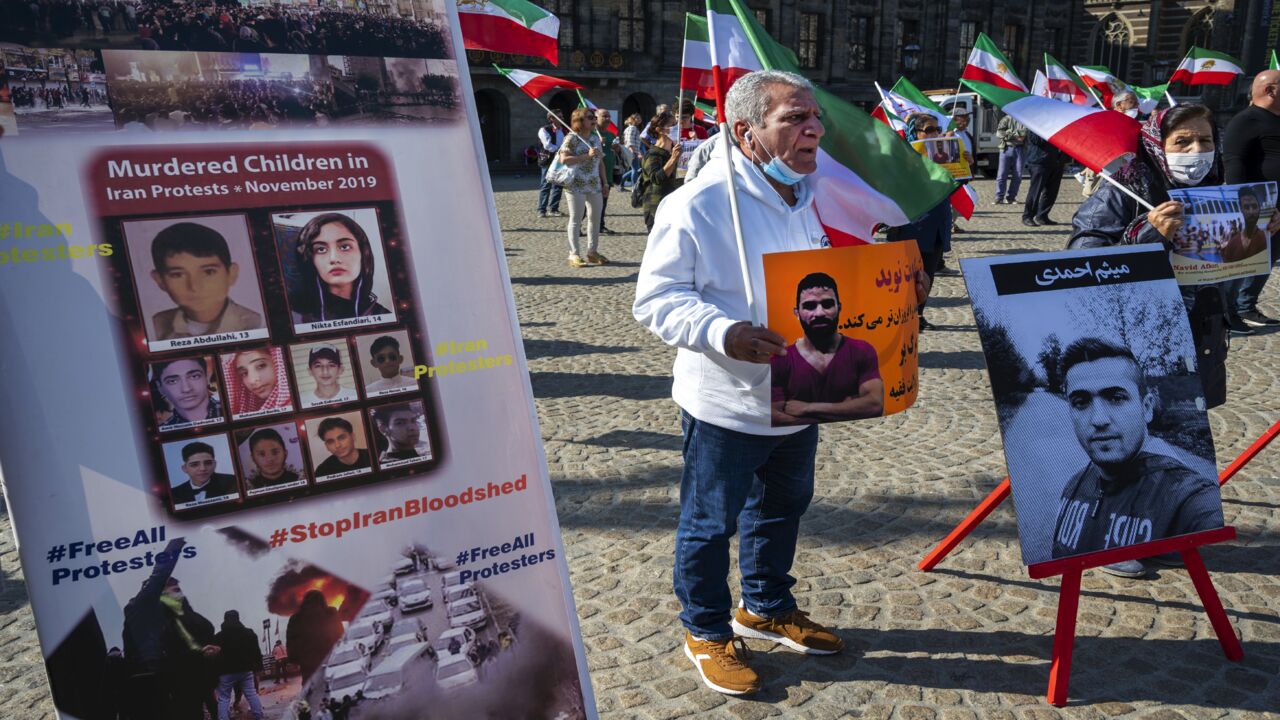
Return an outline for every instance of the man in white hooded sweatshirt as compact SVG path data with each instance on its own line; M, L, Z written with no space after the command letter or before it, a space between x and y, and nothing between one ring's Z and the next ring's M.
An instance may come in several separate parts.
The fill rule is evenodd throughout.
M633 315L678 352L674 367L673 398L682 410L684 450L680 517L675 545L674 590L683 607L680 618L686 629L684 652L710 688L732 695L758 691L759 677L745 662L739 637L769 639L806 654L833 654L843 649L843 640L799 611L790 590L796 580L790 576L801 518L813 495L818 426L771 427L769 358L785 353L786 339L751 322L729 203L724 153L729 143L722 142L696 179L662 200L641 266ZM733 142L733 166L748 268L762 318L766 316L762 254L818 248L830 245L813 207L813 194L806 177L817 169L819 141L825 132L810 82L797 74L762 70L740 78L728 92L725 107ZM741 604L735 610L728 582L730 538L740 530Z

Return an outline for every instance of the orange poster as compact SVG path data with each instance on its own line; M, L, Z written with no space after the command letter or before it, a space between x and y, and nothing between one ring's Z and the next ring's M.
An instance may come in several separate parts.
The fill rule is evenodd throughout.
M770 254L764 256L769 328L787 338L787 355L771 360L773 425L810 424L884 416L905 410L915 402L918 389L916 279L923 264L915 242L889 243Z

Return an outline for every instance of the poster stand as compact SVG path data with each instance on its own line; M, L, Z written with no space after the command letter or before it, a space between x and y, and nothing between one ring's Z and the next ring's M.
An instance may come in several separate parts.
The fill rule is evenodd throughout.
M1011 490L1010 481L1007 477L929 553L918 563L918 570L929 572L948 555L997 507L1009 497ZM1280 433L1280 421L1277 421L1243 453L1229 464L1219 475L1219 485L1224 485L1274 440ZM1141 557L1147 557L1161 553L1153 552Z
M1048 688L1046 698L1049 704L1060 707L1067 703L1069 681L1082 573L1086 569L1173 552L1180 554L1227 659L1237 662L1243 658L1243 651L1197 549L1204 545L1232 540L1237 536L1233 526L1211 530L1030 565L1027 570L1032 580L1062 575Z

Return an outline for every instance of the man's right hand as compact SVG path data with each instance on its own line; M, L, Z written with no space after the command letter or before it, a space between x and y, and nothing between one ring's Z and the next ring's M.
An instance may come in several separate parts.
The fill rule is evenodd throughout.
M742 321L730 327L725 338L726 355L732 359L761 364L768 363L773 356L786 356L786 341L782 336L766 327L753 326L750 322Z

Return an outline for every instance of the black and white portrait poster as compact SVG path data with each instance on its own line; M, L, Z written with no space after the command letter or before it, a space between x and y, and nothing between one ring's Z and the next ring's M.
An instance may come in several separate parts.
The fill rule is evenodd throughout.
M1156 244L1127 247L964 260L964 271L989 372L1001 430L1018 523L1023 560L1028 565L1221 527L1223 520L1214 452L1187 314L1166 251Z

